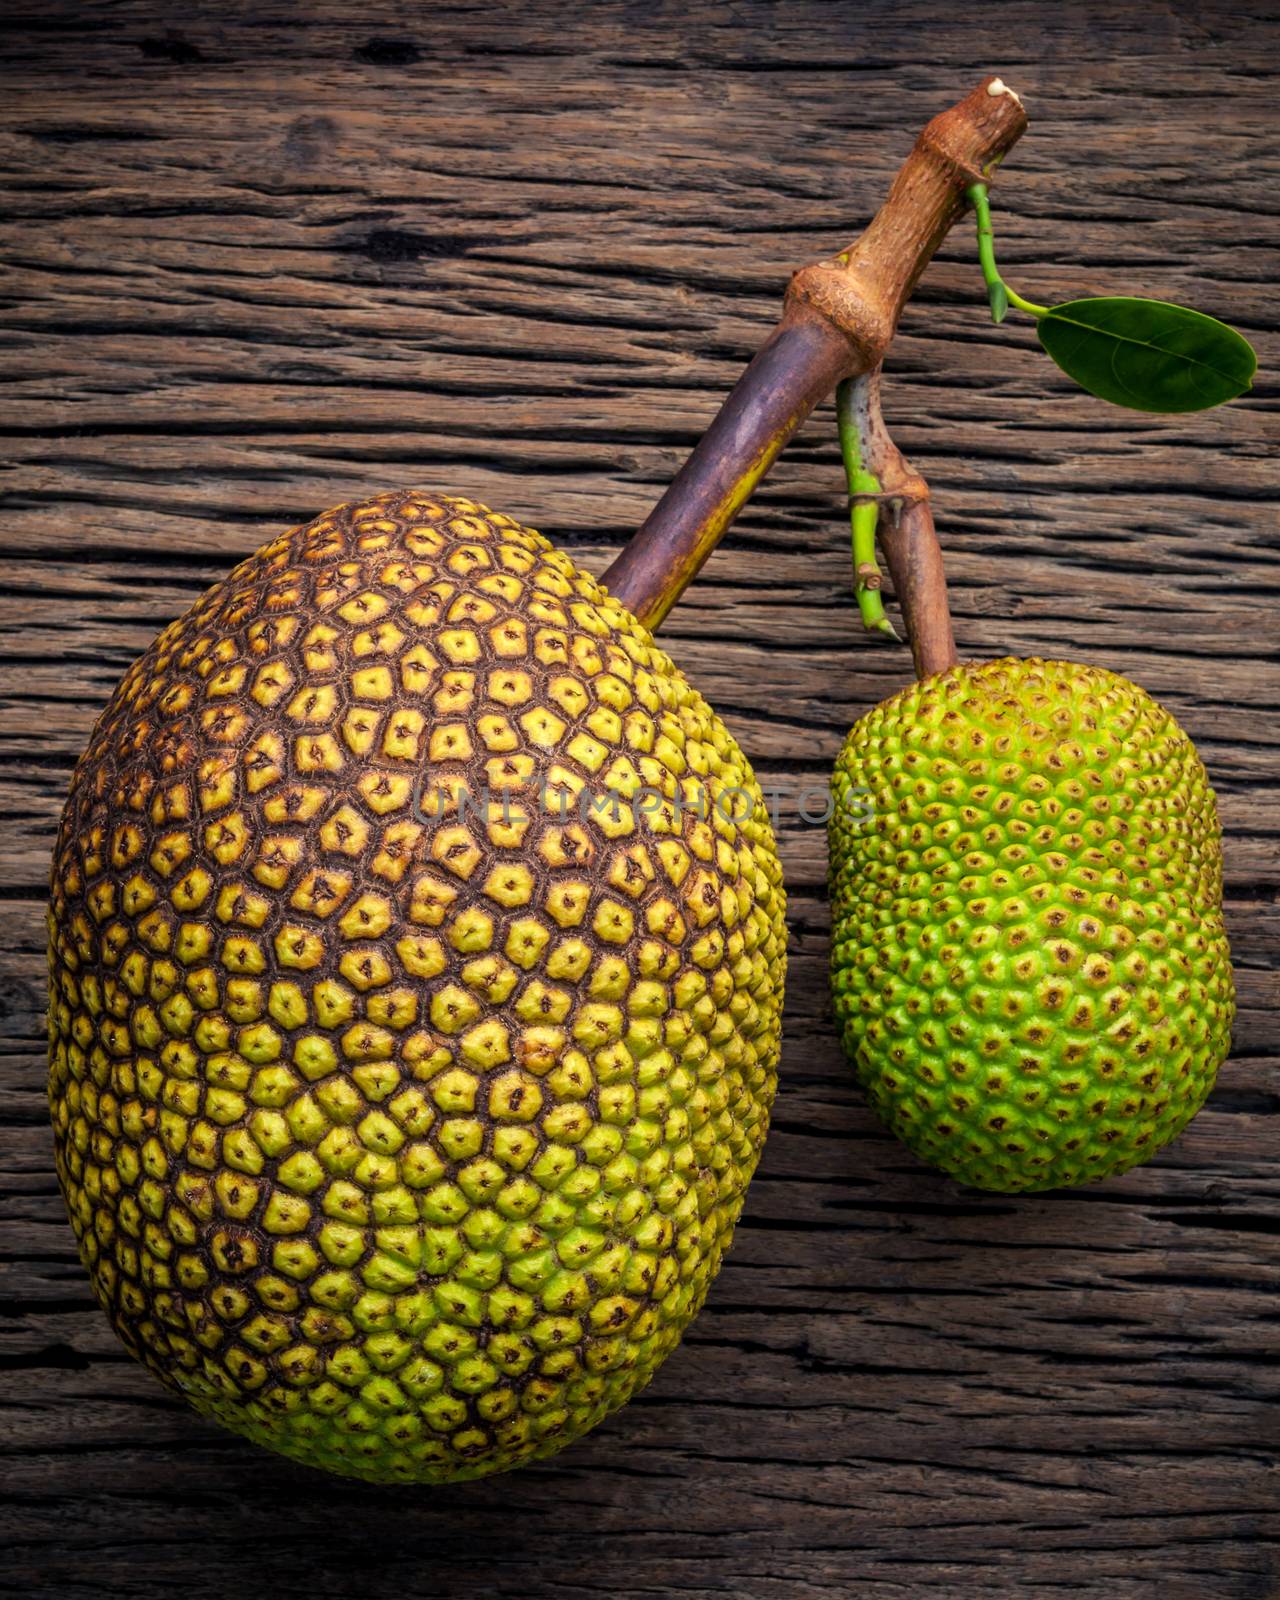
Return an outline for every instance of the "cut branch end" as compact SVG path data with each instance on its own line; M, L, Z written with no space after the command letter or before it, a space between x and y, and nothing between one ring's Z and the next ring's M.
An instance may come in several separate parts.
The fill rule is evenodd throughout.
M834 257L801 269L790 281L782 319L648 519L604 575L607 588L645 624L655 629L698 571L777 456L814 407L843 380L874 371L883 360L904 305L930 259L965 205L965 191L1007 153L1026 127L1026 116L1018 97L993 75L925 127L895 180L885 203L859 240ZM914 517L910 506L901 517L904 525Z

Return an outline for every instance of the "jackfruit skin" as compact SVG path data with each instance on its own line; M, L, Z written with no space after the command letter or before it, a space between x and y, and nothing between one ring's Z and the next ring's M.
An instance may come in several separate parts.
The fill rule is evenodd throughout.
M1170 715L1137 686L1110 671L1062 662L1008 659L957 667L918 683L878 706L854 726L836 763L830 831L833 1002L844 1049L879 1116L918 1156L968 1185L1008 1192L1076 1185L1126 1171L1175 1138L1205 1100L1229 1048L1235 994L1223 920L1220 831L1214 796L1195 748Z
M170 626L123 678L75 771L52 862L50 919L50 1095L59 1179L94 1289L128 1350L205 1415L295 1460L364 1480L433 1482L481 1476L552 1454L632 1397L675 1346L720 1267L764 1140L776 1079L785 954L782 878L763 802L748 764L723 725L636 620L538 534L466 500L410 491L338 508L261 548ZM582 789L616 804L573 808Z

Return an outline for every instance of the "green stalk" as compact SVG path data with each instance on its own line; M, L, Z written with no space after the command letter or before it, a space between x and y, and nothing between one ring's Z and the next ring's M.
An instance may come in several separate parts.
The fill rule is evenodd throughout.
M966 187L966 195L973 207L976 218L979 260L987 290L993 320L997 325L1003 321L1011 304L1038 318L1047 314L1048 309L1026 300L1004 282L997 267L987 185L978 181Z
M1000 324L1007 314L1010 302L1008 292L1000 276L994 255L994 237L991 222L987 187L979 182L968 186L966 193L975 211L979 259L988 294L993 322Z
M856 600L865 629L898 637L884 610L880 589L882 578L876 559L875 538L879 512L878 501L858 497L882 494L880 480L863 467L860 439L852 402L855 379L845 379L837 386L836 399L839 438L850 498L850 513Z

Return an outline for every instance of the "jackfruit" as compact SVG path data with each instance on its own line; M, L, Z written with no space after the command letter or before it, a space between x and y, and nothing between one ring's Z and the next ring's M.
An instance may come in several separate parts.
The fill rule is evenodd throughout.
M477 1477L554 1453L632 1397L675 1346L719 1270L763 1143L775 1086L786 950L781 872L759 788L733 737L636 620L541 536L469 500L408 491L338 508L264 546L165 630L121 681L74 772L50 874L50 1093L58 1174L93 1287L129 1351L206 1416L298 1461L369 1481L426 1481Z
M1007 659L955 668L912 685L868 713L853 728L836 762L830 827L833 997L843 1046L877 1114L918 1156L969 1185L1000 1191L1040 1190L1104 1178L1144 1161L1176 1136L1204 1102L1229 1047L1235 995L1223 918L1220 831L1214 794L1194 746L1172 717L1138 687L1109 671L1061 662Z

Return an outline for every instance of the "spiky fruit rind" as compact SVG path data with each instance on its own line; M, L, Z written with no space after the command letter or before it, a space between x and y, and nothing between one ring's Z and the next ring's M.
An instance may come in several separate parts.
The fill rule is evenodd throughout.
M52 863L50 1088L59 1178L95 1289L127 1347L206 1415L300 1461L373 1481L432 1481L478 1476L552 1453L631 1397L675 1345L718 1271L762 1144L775 1085L785 940L780 866L750 767L723 726L632 616L537 534L468 500L405 492L339 508L263 547L170 626L124 677L75 772Z
M1140 688L1109 671L1061 662L1008 659L953 669L909 687L857 722L837 760L830 830L834 1003L843 1045L879 1117L919 1156L967 1184L1000 1191L1038 1190L1102 1179L1144 1161L1177 1135L1202 1104L1228 1051L1235 996L1222 914L1220 832L1214 797L1195 747L1170 716Z

